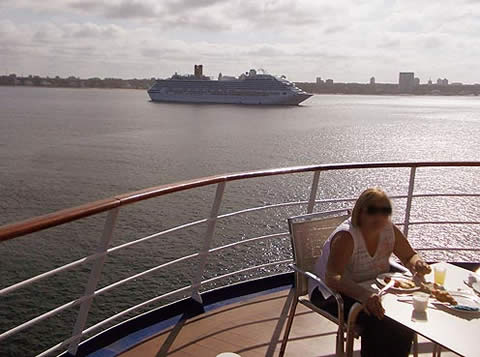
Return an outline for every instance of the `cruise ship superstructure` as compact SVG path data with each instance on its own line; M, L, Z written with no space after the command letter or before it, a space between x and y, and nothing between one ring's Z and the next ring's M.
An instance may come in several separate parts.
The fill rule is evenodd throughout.
M151 100L157 102L209 103L263 105L297 105L309 98L311 94L307 93L288 80L284 76L278 77L269 74L259 73L253 69L237 78L219 74L217 81L203 75L203 65L195 65L195 74L185 76L174 74L170 79L158 80L148 91Z

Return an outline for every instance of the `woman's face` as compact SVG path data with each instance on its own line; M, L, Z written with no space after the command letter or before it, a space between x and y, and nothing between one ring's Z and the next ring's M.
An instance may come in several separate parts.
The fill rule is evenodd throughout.
M392 211L391 206L389 202L384 200L375 200L369 202L366 206L362 208L361 213L360 222L362 229L369 231L376 232L382 231L389 222Z

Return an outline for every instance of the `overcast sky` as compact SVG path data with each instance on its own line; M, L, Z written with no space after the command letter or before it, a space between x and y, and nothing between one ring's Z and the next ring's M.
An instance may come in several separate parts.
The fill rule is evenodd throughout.
M423 82L440 77L467 83L480 82L480 0L327 0L104 0L0 0L0 73L6 73L93 77L166 77L175 72L188 73L193 71L193 63L203 63L207 75L217 76L219 72L229 75L236 75L251 68L263 68L273 74L284 74L293 81L314 81L317 76L338 81L366 82L374 75L378 82L397 82L399 71L415 71Z

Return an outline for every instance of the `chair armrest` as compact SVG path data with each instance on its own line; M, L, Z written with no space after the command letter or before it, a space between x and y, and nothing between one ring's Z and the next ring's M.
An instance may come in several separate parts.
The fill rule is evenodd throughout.
M337 303L337 309L338 315L337 317L339 321L339 325L343 330L344 322L344 304L342 296L338 293L329 288L326 284L321 278L314 274L310 272L304 271L296 266L295 264L289 264L289 267L293 270L312 279L328 291L335 299Z
M359 314L363 309L363 305L357 302L351 308L349 312L347 323L347 330L346 353L346 357L352 357L353 355L353 342L356 332L355 330L357 318Z
M295 264L289 264L289 267L293 270L299 273L308 277L316 282L329 292L329 293L333 295L336 293L330 289L322 279L313 273L306 271L304 271L296 266Z

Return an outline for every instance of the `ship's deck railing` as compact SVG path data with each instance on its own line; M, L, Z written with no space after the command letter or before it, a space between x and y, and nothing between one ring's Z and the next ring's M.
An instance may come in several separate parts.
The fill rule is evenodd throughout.
M115 320L138 309L181 293L187 293L201 303L200 288L206 284L235 275L272 266L285 265L291 261L286 259L253 266L203 280L208 254L241 245L263 240L287 237L289 232L281 232L254 237L237 241L218 247L211 247L217 221L225 218L252 212L290 206L306 207L306 213L311 213L317 204L328 203L353 203L356 198L317 199L320 174L326 171L364 169L410 168L408 191L405 195L392 196L391 199L406 199L406 207L403 222L398 222L407 236L411 225L453 224L468 225L479 225L480 221L411 221L410 216L413 198L466 197L480 197L480 193L432 193L418 194L414 193L416 169L421 168L472 167L480 167L480 162L392 162L390 163L361 163L306 166L221 175L180 182L151 188L122 195L4 226L0 228L0 241L5 241L98 214L107 211L107 216L96 252L77 260L1 289L0 297L63 271L88 263L92 263L89 277L83 296L55 308L0 334L0 342L38 323L67 309L79 306L79 310L71 337L42 352L39 356L46 356L56 351L68 349L71 354L75 356L79 344L84 336L100 329ZM187 223L129 242L111 248L112 235L119 210L124 206L173 193L216 184L216 191L209 217ZM115 282L102 288L96 289L107 254L181 230L206 223L205 235L199 251L159 265ZM94 298L128 282L151 273L194 258L199 262L193 269L191 284L158 296L115 314L106 319L86 328L87 317ZM225 187L229 182L271 176L304 173L311 172L313 177L308 200L281 203L249 208L224 214L219 214ZM480 251L479 247L415 247L419 250L470 251Z

